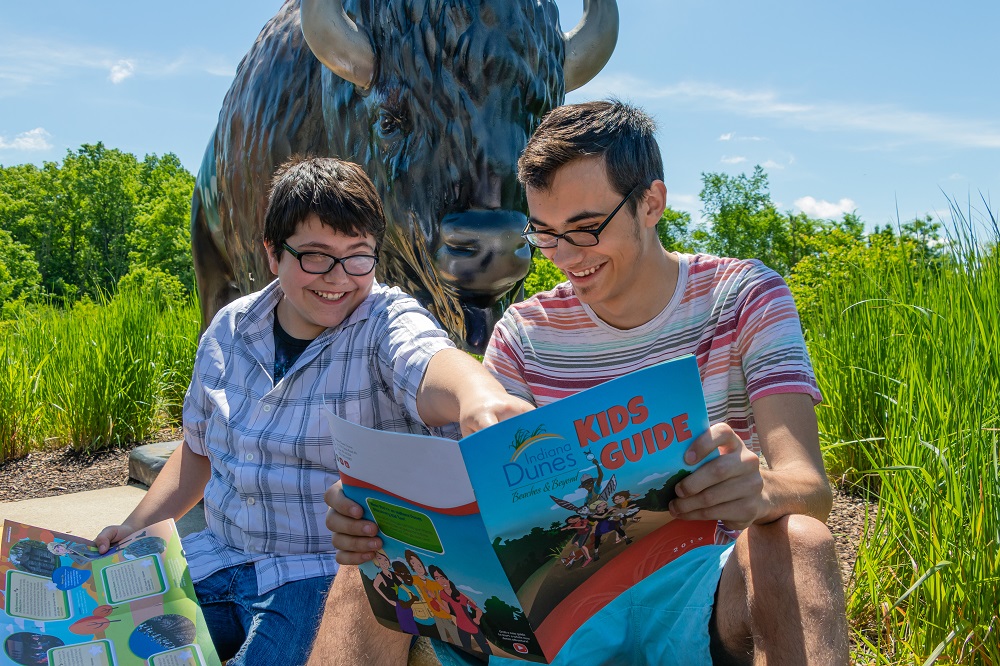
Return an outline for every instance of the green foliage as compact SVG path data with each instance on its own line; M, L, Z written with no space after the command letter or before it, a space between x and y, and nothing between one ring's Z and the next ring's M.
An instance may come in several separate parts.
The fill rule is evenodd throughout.
M148 437L157 427L179 423L181 401L191 375L200 322L199 309L188 294L176 300L183 291L175 277L141 269L114 298L100 298L96 302L84 296L67 309L38 304L16 308L13 317L0 328L0 461L46 444L70 444L79 450L91 450ZM137 276L143 273L158 278L144 281ZM174 281L166 290L160 280Z
M174 155L148 156L140 163L134 156L98 143L83 145L76 151L69 151L61 164L47 162L41 168L31 165L0 167L0 230L7 232L18 245L0 257L13 279L21 284L9 293L0 295L15 300L28 291L30 299L43 293L71 300L86 294L93 298L111 291L133 263L159 268L176 276L190 290L193 286L193 270L190 256L188 222L193 179ZM23 255L27 250L33 254L34 271ZM37 271L38 282L32 282Z
M185 287L177 277L158 268L151 268L145 265L135 265L118 283L118 294L136 294L152 300L160 310L180 305L186 301L188 297Z
M528 275L525 279L523 288L526 298L537 293L550 290L565 280L565 275L539 251L535 250L532 257L532 265Z
M663 247L669 251L674 251L690 253L695 251L694 241L691 236L691 218L689 213L677 211L667 206L662 215L657 227L658 236Z
M856 632L858 663L945 663L1000 664L1000 643L997 639L997 609L1000 605L1000 471L997 461L1000 440L1000 260L995 246L981 246L966 235L954 238L946 249L936 249L926 219L896 230L882 229L864 239L843 239L814 261L803 260L793 273L793 286L802 277L812 299L802 311L811 355L825 400L817 410L828 469L877 499L877 513L868 517L849 594L849 614Z

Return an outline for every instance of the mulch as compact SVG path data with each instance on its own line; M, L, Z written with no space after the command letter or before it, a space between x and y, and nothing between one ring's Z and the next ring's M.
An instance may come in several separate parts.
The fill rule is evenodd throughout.
M146 443L181 439L181 429L168 429L160 432L151 440L90 454L78 454L67 448L34 452L23 458L0 463L0 503L39 498L124 485L128 485L128 457L130 449ZM849 582L862 533L866 509L874 515L874 506L864 499L835 486L833 510L827 523L836 540L844 581Z

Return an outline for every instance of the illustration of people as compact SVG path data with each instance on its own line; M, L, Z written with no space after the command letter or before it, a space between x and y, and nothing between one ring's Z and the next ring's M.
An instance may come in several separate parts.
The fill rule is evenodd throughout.
M418 590L427 607L430 616L442 639L455 644L460 642L457 626L453 620L447 604L441 597L442 587L433 578L429 578L426 568L420 558L414 551L407 549L404 553L404 558L409 565L413 573L413 584ZM415 608L414 614L418 624L422 622L419 617L419 610Z
M630 522L637 522L642 518L637 515L640 510L638 506L631 504L631 493L627 490L621 490L614 493L612 498L613 502L613 510L615 514L619 519L620 523L623 528Z
M570 515L566 520L566 525L559 529L573 531L577 533L572 537L571 543L576 548L566 557L561 558L562 564L568 569L579 559L584 558L581 568L588 566L591 562L592 558L586 546L588 540L593 530L593 524L586 518L578 514Z
M415 635L419 635L419 630L415 618L414 606L420 599L418 589L414 586L412 575L403 562L397 560L392 563L392 570L396 577L397 582L395 590L396 598L395 606L397 619L402 631Z
M52 553L61 557L67 557L77 564L87 564L96 559L107 556L99 554L95 547L80 543L59 541L54 541L47 544L47 550Z
M472 650L472 641L474 640L482 652L488 655L492 654L490 646L482 632L479 625L482 616L482 612L475 603L455 587L452 582L438 566L430 565L429 571L433 578L442 588L442 599L448 604L457 625L461 644L466 650Z
M380 549L375 554L374 562L380 570L373 580L374 587L377 593L390 605L395 607L397 603L396 591L398 583L397 577L392 569L391 562L384 550Z
M600 559L599 552L602 536L611 532L617 533L616 544L623 538L627 544L632 544L632 539L626 535L619 521L604 499L600 499L589 506L592 510L588 520L594 525L594 550L593 559L596 561Z
M602 492L602 482L604 473L595 455L589 450L585 450L584 454L587 459L594 464L597 470L597 477L595 478L586 473L581 476L580 487L584 489L587 494L583 504L585 506L589 506L594 502L598 500L599 496Z

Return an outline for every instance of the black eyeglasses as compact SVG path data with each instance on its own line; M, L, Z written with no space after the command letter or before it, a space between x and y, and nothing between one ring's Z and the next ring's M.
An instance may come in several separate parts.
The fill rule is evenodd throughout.
M642 185L636 185L603 221L596 229L588 230L572 230L559 234L553 232L532 230L530 221L520 235L532 246L546 249L556 247L558 239L562 239L575 246L586 247L598 245L600 234L624 205Z
M319 275L328 273L340 262L345 273L351 276L363 276L369 274L378 262L378 257L374 255L362 254L339 258L320 252L309 251L303 252L296 251L286 243L282 243L283 248L296 258L304 272Z

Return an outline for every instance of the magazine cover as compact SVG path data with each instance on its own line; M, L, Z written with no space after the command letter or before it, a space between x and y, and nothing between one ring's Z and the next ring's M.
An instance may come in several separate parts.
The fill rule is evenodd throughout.
M498 424L460 441L473 488L495 553L545 654L553 656L571 635L587 619L628 588L692 548L715 543L717 521L675 521L667 509L677 483L695 468L684 465L683 456L693 439L707 430L709 425L696 358L686 356L646 368Z
M173 520L163 521L134 534L101 556L90 542L81 538L6 520L0 540L0 641L0 664L24 666L218 666L220 662L207 631Z
M675 521L667 509L677 482L694 470L682 462L690 442L709 427L696 359L687 356L644 369L500 423L456 442L447 439L369 430L328 413L345 493L364 507L366 518L376 521L385 545L374 561L361 566L362 577L376 616L383 625L413 634L438 637L475 651L536 661L548 662L581 624L626 589L694 547L716 543L716 521Z

